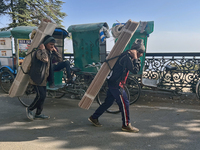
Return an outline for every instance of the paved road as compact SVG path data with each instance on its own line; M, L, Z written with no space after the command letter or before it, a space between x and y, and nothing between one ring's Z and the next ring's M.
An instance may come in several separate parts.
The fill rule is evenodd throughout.
M50 115L52 119L43 121L39 120L31 121L27 119L25 112L25 108L18 102L17 98L10 98L2 92L0 94L0 150L57 150L61 149L74 150L200 150L200 111L199 103L194 97L190 96L186 98L180 99L157 98L153 96L144 94L136 104L130 106L130 112L132 124L140 129L140 133L127 133L121 131L121 118L120 114L113 114L105 113L100 119L100 121L103 125L103 127L94 127L87 119L94 111L98 105L94 102L89 110L84 110L79 108L78 105L79 100L73 100L65 98L59 99L46 99L44 114Z

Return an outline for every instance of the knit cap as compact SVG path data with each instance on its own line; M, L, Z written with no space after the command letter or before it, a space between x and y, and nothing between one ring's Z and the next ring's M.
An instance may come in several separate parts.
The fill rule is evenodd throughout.
M49 35L48 35L44 38L43 43L45 45L49 43L55 43L56 42L54 38L55 37L53 37Z
M131 49L134 49L141 53L144 53L145 49L144 42L143 44L143 39L136 39L134 43L132 44Z

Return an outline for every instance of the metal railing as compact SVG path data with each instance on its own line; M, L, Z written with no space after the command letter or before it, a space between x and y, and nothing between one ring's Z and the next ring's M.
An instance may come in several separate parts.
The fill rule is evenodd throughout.
M200 67L200 53L146 53L145 62L145 64L143 70L143 75L141 75L145 78L152 79L157 79L160 77L164 70L166 65L176 66L178 69L174 75L173 74L174 81L180 82L180 85L184 86L185 88L189 88L190 90L194 92L196 84L199 79ZM65 54L65 58L67 58L70 62L74 63L74 59L73 54Z
M145 63L144 67L143 76L144 78L153 79L157 79L162 76L163 72L165 71L165 67L168 65L172 66L177 67L177 69L173 75L171 80L175 81L176 83L178 82L180 86L190 89L190 91L195 92L195 88L196 84L199 79L200 59L200 53L147 53L145 59ZM168 80L166 75L166 80L165 77L163 81L164 83L168 83L169 79Z

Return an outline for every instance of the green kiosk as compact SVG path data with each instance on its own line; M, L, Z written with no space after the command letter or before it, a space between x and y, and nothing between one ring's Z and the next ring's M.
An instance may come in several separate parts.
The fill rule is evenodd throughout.
M106 22L102 22L104 23L96 23L86 24L72 25L68 27L68 31L72 34L73 45L74 59L75 67L80 68L82 71L87 72L97 72L96 68L85 68L85 65L93 63L102 62L105 60L107 54L106 49L106 41L102 39L102 33L101 35L102 27L104 32L103 32L106 38L110 37L109 36L108 30L109 28ZM146 49L147 43L147 39L152 32L153 32L154 27L154 23L153 21L149 21L147 22L140 22L139 26L135 33L128 44L125 49L125 51L131 48L132 43L137 39L143 39L144 41L145 47ZM146 53L144 53L144 55L140 58L141 60L141 69L138 75L141 75L143 71L143 67L145 62L145 57ZM124 25L126 23L118 24L120 23L115 23L114 22L113 27L120 25Z
M108 29L109 29L108 25L105 21L101 23L81 24L77 25L73 25L69 26L67 30L72 34L73 45L74 59L75 67L79 68L84 72L97 72L96 68L85 68L85 65L90 64L94 62L96 63L98 62L102 62L105 60L106 56L106 42L105 38L108 37L109 37Z

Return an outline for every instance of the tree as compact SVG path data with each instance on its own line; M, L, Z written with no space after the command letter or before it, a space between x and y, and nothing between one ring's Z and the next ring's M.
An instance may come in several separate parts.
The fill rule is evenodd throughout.
M12 21L8 26L1 29L0 30L7 30L11 28L13 28L17 26L38 26L43 18L49 19L52 20L57 23L59 27L63 27L61 23L62 23L62 20L67 14L63 12L61 12L61 6L62 6L64 2L60 0L1 0L0 3L0 16L3 15L8 15L11 19Z

